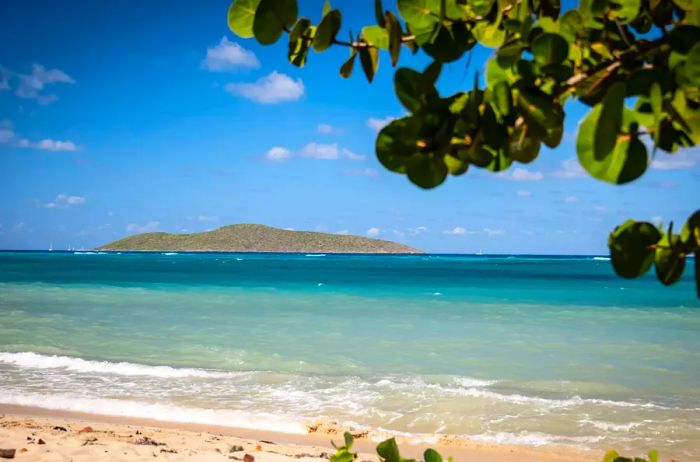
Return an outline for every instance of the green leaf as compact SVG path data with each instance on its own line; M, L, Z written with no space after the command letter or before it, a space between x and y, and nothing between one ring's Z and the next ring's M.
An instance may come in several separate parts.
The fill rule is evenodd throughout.
M426 104L438 98L438 93L434 86L423 74L408 68L399 68L394 75L394 87L398 98L405 108L412 112L417 112Z
M537 63L541 65L556 64L560 64L566 60L569 54L569 46L565 39L560 35L553 33L542 33L532 42L532 52Z
M326 50L327 48L331 46L341 26L341 14L339 10L332 10L327 14L325 15L317 27L313 43L314 50L318 52Z
M329 0L325 0L322 12L322 17L325 17L331 10L331 5Z
M352 447L353 443L353 439L354 441L352 434L348 432L345 432L344 435L345 448L349 451Z
M299 67L304 67L308 54L310 41L303 37L310 32L314 32L311 26L311 21L307 18L300 18L296 23L289 35L288 61L292 64Z
M357 54L353 48L350 56L343 64L340 69L340 74L343 78L347 78L351 76L354 66L354 64Z
M380 457L382 461L389 462L401 462L401 459L398 447L394 438L393 438L380 442L376 448L376 452Z
M424 462L442 462L442 458L440 454L436 451L432 449L427 449L424 453Z
M437 81L442 69L442 63L438 61L434 61L426 67L423 72L423 76L425 77L426 81L434 85Z
M655 226L650 223L629 220L613 230L608 239L608 246L610 250L611 262L616 273L624 278L635 278L647 272L651 266L654 259L654 251L653 247L661 238L661 234ZM613 461L618 457L617 453L609 457L610 451L604 459Z
M415 34L417 31L425 29L432 29L433 25L438 22L438 18L432 15L439 12L439 0L397 0L397 4L399 13Z
M476 43L464 24L460 23L455 23L451 28L438 26L437 34L431 42L422 45L424 51L430 56L436 60L444 62L451 62L460 58L465 52L473 47Z
M602 108L594 135L594 158L598 161L605 159L613 150L617 142L617 138L621 131L623 108L624 110L624 100L626 88L624 82L616 82L609 88L607 93L603 99Z
M543 133L548 129L556 127L562 124L564 116L563 110L560 104L553 101L552 96L547 94L540 90L535 88L524 88L520 87L518 95L517 104L521 113L528 123L534 128L539 127Z
M387 10L385 22L389 40L389 49L391 58L392 66L396 66L398 62L402 41L403 32L402 31L401 25L395 15L391 12Z
M619 456L617 452L613 450L608 450L610 451L607 451L602 462L615 462L615 459L619 457Z
M492 99L494 105L502 117L508 116L511 112L513 103L512 100L512 95L510 87L506 81L499 81L493 86L491 91Z
M471 0L468 4L470 5L475 16L480 17L486 17L491 11L493 7L496 2L495 0Z
M657 278L665 285L670 285L678 281L683 273L685 265L685 258L680 240L680 236L671 234L670 228L668 233L663 235L657 245L654 258Z
M696 210L692 216L688 218L682 229L681 235L681 241L687 253L697 252L700 248L700 210Z
M620 8L610 8L609 14L610 18L616 20L622 24L626 24L631 22L638 16L641 4L641 0L614 0L609 3L618 4Z
M444 158L445 165L447 166L448 172L452 175L457 176L463 174L468 170L469 164L468 162L461 159L450 154L446 154Z
M228 10L228 26L235 34L242 38L248 38L253 37L253 24L256 11L261 0L234 0L231 4Z
M381 0L375 0L375 17L378 25L383 28L387 25L385 23L384 12Z
M265 45L275 43L279 38L285 29L290 29L296 21L298 12L296 0L261 0L256 11L253 24L253 34L258 42Z
M407 160L413 155L418 153L418 149L417 145L420 131L421 123L420 119L414 116L410 116L399 119L393 121L382 129L377 136L375 149L378 159L383 166L389 170L400 173L405 173Z
M687 54L694 45L700 42L700 27L692 25L680 25L675 27L670 31L668 39L672 49L677 52L684 55Z
M359 49L360 61L364 72L367 78L370 83L372 82L375 74L378 67L378 52L377 48L364 46Z
M492 161L485 167L490 171L495 172L499 172L504 171L509 168L512 163L512 159L506 156L505 150L500 150L497 152L492 154L493 156Z
M659 458L658 451L656 450L651 450L650 452L649 450L648 456L649 462L659 462Z
M509 139L507 155L511 159L523 163L528 163L537 158L541 145L540 140L535 137L528 135L528 128L527 124L523 124L516 128L515 128Z
M696 86L700 86L700 42L694 45L689 51L686 60L684 68L684 72L686 77L691 84Z
M447 176L448 169L443 159L431 154L429 155L417 155L408 160L406 168L408 177L411 182L424 189L431 189L443 183ZM402 459L393 459L397 461ZM388 462L392 459L387 459Z
M595 178L614 184L621 184L632 181L642 175L647 168L648 158L645 145L633 134L626 134L616 138L616 143L613 149L606 157L599 159L594 155L594 142L595 134L601 124L600 120L601 106L594 107L580 124L577 139L577 153L580 164ZM634 122L634 113L624 108L622 125L629 128Z
M361 34L362 39L368 43L373 45L378 48L385 49L389 49L389 34L387 29L381 27L376 25L371 26L367 26L362 29Z

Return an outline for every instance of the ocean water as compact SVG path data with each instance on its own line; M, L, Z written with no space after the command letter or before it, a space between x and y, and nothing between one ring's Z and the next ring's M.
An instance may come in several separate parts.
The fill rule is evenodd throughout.
M653 448L682 460L700 460L700 303L696 300L691 266L680 283L665 289L650 275L638 280L623 280L613 275L609 261L602 257L449 256L439 255L392 256L247 254L0 252L0 403L304 433L307 422L330 421L376 430L379 435L404 434L418 441L436 441L438 434L456 435L480 441L537 445L552 443L641 453Z

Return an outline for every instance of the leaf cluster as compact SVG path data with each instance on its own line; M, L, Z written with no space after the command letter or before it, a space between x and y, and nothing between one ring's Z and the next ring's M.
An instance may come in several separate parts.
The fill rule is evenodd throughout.
M381 51L388 53L391 65L397 68L401 54L424 52L433 61L423 70L399 67L394 72L394 92L408 114L384 127L376 138L376 156L386 169L407 176L412 183L426 189L441 185L449 175L458 176L475 167L499 173L515 163L527 164L535 160L544 147L555 148L562 142L567 101L577 100L590 108L580 123L576 144L577 157L582 167L594 178L613 184L627 184L643 175L659 151L671 155L700 142L700 11L695 0L581 0L564 12L559 0L397 0L397 11L385 10L380 0L375 0L375 22L341 40L342 13L326 2L319 24L298 15L296 0L233 0L228 15L230 28L241 37L253 37L263 45L276 42L286 30L289 34L288 60L295 66L304 66L311 48L320 53L333 45L346 46L351 54L340 66L340 76L351 77L358 56L365 76L371 83L379 67ZM472 86L451 95L440 95L437 84L443 65L458 60L478 45L493 49L482 80L476 77ZM628 257L644 260L646 254Z

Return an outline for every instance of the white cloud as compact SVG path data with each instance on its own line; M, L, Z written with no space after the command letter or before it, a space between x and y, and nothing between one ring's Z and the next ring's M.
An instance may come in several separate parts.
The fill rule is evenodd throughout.
M8 90L10 89L9 80L10 74L8 70L4 68L0 68L0 91L4 90Z
M12 228L14 232L19 232L25 229L26 226L24 222L18 222Z
M564 201L567 203L577 203L579 200L579 198L575 196L572 195L565 198Z
M55 199L42 205L45 208L67 208L72 206L81 205L86 202L86 198L81 196L69 195L61 193L57 195Z
M442 231L443 234L452 235L463 235L466 233L466 229L458 226L452 229Z
M530 197L532 196L532 192L528 190L518 190L516 193L517 196L522 197Z
M253 52L242 47L238 44L230 41L224 36L216 46L208 47L206 57L202 63L203 67L211 71L220 72L231 71L241 67L246 68L256 68L260 67L260 63L256 56Z
M367 236L374 237L374 236L378 236L382 231L381 229L374 227L370 228L366 231Z
M268 75L259 79L253 83L229 83L224 87L226 91L234 95L240 96L262 104L273 104L298 100L304 95L304 85L301 79L294 79L284 74L274 71Z
M58 83L67 83L72 84L76 82L63 71L56 69L47 69L43 66L39 64L33 64L31 74L12 73L6 70L3 74L3 84L9 88L9 76L14 75L17 79L17 86L15 92L16 96L23 98L36 99L42 104L47 104L56 100L57 96L53 94L47 94L41 93L47 85Z
M364 160L366 156L362 154L357 154L349 150L350 149L343 148L341 152L343 156L351 160Z
M65 141L49 139L43 139L33 145L26 140L21 140L20 143L23 143L22 147L34 147L38 149L44 150L55 151L76 151L77 147L75 143L71 141Z
M501 235L505 234L505 230L501 229L484 228L483 231L486 235L490 237L493 236Z
M4 120L0 120L0 144L9 143L15 136L12 126L11 122Z
M582 168L580 164L576 158L571 158L566 160L561 163L561 168L555 171L550 174L554 177L562 179L569 179L582 178L588 176L587 172Z
M151 232L155 230L159 227L160 223L157 221L149 221L144 224L129 223L126 228L126 231L130 233L138 233Z
M285 160L289 158L291 154L289 150L282 147L276 146L271 148L266 152L265 157L270 160L277 161L281 161Z
M350 234L349 230L341 230L339 231L338 231L334 234L341 235L346 235Z
M668 154L664 152L657 152L655 158L651 164L652 168L663 170L675 170L688 169L692 168L700 162L700 148L693 148L689 149L683 149L676 153L672 154Z
M659 225L660 227L663 222L663 217L661 216L655 216L651 218L651 223L658 227Z
M412 236L418 235L424 233L428 231L427 227L423 225L412 228L408 228L408 234Z
M378 174L377 170L373 168L367 168L363 169L351 169L345 170L345 174L347 175L354 176L377 176Z
M400 238L404 238L405 236L405 232L402 232L404 231L394 229L392 232L396 237Z
M376 118L372 117L367 120L367 125L371 128L376 131L380 131L383 127L387 125L398 118L392 116L388 116L384 118Z
M218 216L198 215L196 219L201 222L215 222L219 220L219 218Z
M316 130L318 133L327 134L337 133L341 131L337 128L329 124L324 123L320 123L317 127Z
M56 140L48 138L37 142L33 142L25 138L17 139L16 134L13 129L11 122L4 120L0 120L0 144L7 144L13 142L15 146L22 148L29 148L53 151L76 151L78 148L74 142L70 141Z
M544 175L540 172L528 170L524 168L518 167L510 171L499 174L499 178L500 177L507 180L516 181L539 181L543 179Z
M318 159L338 159L340 155L337 143L331 144L321 144L312 142L303 147L300 154L304 157Z

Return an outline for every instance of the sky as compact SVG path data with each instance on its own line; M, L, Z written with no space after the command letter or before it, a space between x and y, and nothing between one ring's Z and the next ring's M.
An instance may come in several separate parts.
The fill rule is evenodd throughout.
M404 176L384 170L373 153L377 130L391 119L406 114L393 93L393 69L384 53L374 83L368 84L358 64L351 79L342 79L337 71L349 52L340 46L323 53L311 52L304 69L288 64L286 40L267 47L235 36L226 26L227 1L67 1L3 0L0 4L0 176L0 249L91 248L131 234L149 231L196 232L236 223L259 223L283 228L361 235L401 242L432 253L606 254L608 232L627 219L683 223L700 203L700 150L695 148L673 155L659 153L645 176L630 185L614 186L590 178L577 164L575 152L576 128L587 109L576 102L567 106L564 142L554 150L545 149L536 161L496 175L475 168L429 192L412 185ZM437 86L443 96L472 87L474 74L482 72L491 50L480 48L444 69ZM373 1L334 0L343 13L343 36L373 22ZM300 0L300 14L319 22L323 1ZM412 56L404 51L399 65L421 69L430 62L423 54Z

